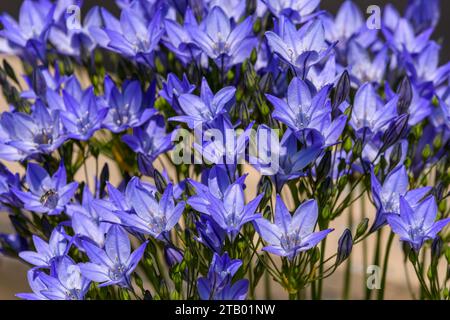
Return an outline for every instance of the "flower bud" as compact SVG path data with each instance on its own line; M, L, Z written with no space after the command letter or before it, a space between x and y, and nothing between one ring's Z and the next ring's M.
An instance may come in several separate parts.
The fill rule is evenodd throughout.
M431 248L431 263L433 266L437 266L439 259L442 253L443 243L441 237L437 236L433 241Z
M353 241L351 231L348 229L346 229L341 236L338 242L338 248L336 260L335 264L338 266L348 258L352 250L353 245Z
M319 163L317 167L317 179L318 181L322 181L325 177L327 177L330 171L331 167L332 156L330 150L328 150L322 158Z
M381 150L384 151L406 136L408 129L408 124L409 114L402 114L392 121L389 125L382 138L383 144Z
M408 110L412 100L413 96L411 84L409 79L406 75L401 81L397 89L398 98L397 109L399 115L405 114L408 113Z
M166 262L168 266L172 268L174 266L182 262L183 258L183 254L180 251L173 248L167 247L165 247L164 250L164 257Z
M155 185L157 189L160 194L163 194L167 186L167 182L158 170L154 169L153 173L153 177L155 182Z
M364 218L358 225L356 229L355 239L358 239L360 237L367 231L369 220L368 218Z
M336 86L333 97L332 102L332 107L333 111L337 109L340 104L346 100L349 95L350 91L350 81L348 72L345 70L340 77Z

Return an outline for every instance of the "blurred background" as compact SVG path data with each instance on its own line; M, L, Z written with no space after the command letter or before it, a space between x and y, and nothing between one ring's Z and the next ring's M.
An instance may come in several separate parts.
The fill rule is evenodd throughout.
M387 299L412 299L406 284L408 275L411 277L411 284L413 288L417 287L413 271L404 267L402 250L398 241L392 248L385 297ZM26 278L26 273L29 268L26 264L0 255L0 299L15 299L14 293L30 291ZM366 270L363 270L363 260L369 256L371 261L374 243L370 237L365 246L357 245L354 249L350 274L352 279L351 298L358 299L363 298L366 285ZM360 222L362 213L371 219L375 214L374 209L368 199L363 202L355 203L349 212L345 212L332 225L335 229L328 241L327 256L335 252L338 238L349 224L349 214L354 222L353 228ZM433 37L442 44L441 61L450 61L450 44L448 40L450 27L450 20L446 17L450 12L450 0L441 0L441 19ZM342 295L345 266L341 266L333 276L325 280L324 299L339 299ZM393 0L389 1L371 0L354 0L364 13L369 5L377 5L381 7L388 3L392 3L402 13L409 0ZM112 0L105 1L97 0L84 0L83 12L96 5L103 6L117 15L119 11ZM0 3L0 12L6 12L17 18L22 0L7 1L3 0ZM321 0L321 7L333 13L337 11L343 0ZM259 177L258 173L250 167L247 167L250 176L247 190L255 190ZM278 299L288 298L283 289L276 284L270 284L273 298ZM0 233L12 231L6 215L0 212ZM21 74L20 64L17 58L0 56L0 60L6 58L17 70L17 74ZM4 111L7 107L3 98L0 95L0 111ZM8 165L14 172L23 172L19 166ZM263 298L263 287L256 297ZM246 194L248 198L254 197L254 194ZM116 182L112 171L112 183ZM290 210L294 209L291 204Z

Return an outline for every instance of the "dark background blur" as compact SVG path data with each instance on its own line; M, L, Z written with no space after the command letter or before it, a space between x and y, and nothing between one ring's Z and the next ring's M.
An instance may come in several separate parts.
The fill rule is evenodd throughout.
M433 36L434 39L441 40L441 38L448 38L442 42L442 50L441 55L442 61L446 61L450 60L450 42L447 35L450 28L450 20L448 17L450 14L450 0L441 0L441 17L440 22ZM354 2L358 4L363 13L365 13L367 7L371 5L378 5L382 7L387 3L392 3L402 14L409 0L354 0ZM105 7L117 15L119 11L114 0L84 0L83 10L84 12L93 6L97 5ZM17 0L0 0L0 12L7 12L16 17L17 17L20 6L23 1ZM339 6L343 3L343 0L321 0L321 8L326 9L334 13L338 10ZM226 2L228 0L222 0Z

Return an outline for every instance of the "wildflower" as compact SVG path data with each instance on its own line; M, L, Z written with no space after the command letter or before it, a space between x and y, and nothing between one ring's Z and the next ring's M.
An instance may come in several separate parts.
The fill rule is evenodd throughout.
M239 280L232 284L232 279L242 264L242 260L236 259L231 260L228 255L228 253L224 253L221 257L215 252L213 258L207 277L200 277L198 280L198 290L200 299L205 300L244 300L247 294L249 284L249 280L243 279Z
M254 221L255 228L260 235L269 245L262 249L274 254L292 259L302 251L306 251L314 247L330 233L334 229L327 229L316 232L314 230L318 217L318 208L315 200L309 200L301 204L296 210L292 217L279 195L277 195L275 211L275 222L274 224L263 218L258 219Z
M390 214L387 216L387 220L393 232L400 236L400 240L408 243L417 253L423 245L425 241L435 239L438 233L450 222L450 218L435 221L437 214L437 206L435 200L431 195L414 207L412 207L404 197L400 197L399 204L400 202L399 208L400 214Z
M51 178L44 168L34 163L29 163L26 172L26 181L29 188L28 193L14 188L13 191L18 198L23 202L25 209L40 213L46 213L50 215L55 215L60 213L69 202L74 195L78 186L78 182L72 182L67 185L66 171L62 161L59 167L55 174Z
M131 288L131 276L144 253L147 243L146 241L138 247L135 251L131 253L131 248L130 241L127 234L122 227L115 225L109 229L106 238L104 248L100 248L88 241L82 241L82 245L86 253L90 260L90 262L78 264L83 276L93 281L101 283L98 286L118 285L122 287Z

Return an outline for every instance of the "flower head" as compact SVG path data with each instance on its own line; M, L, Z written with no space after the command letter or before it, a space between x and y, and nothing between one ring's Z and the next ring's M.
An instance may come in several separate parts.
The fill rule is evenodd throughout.
M101 248L88 241L82 241L82 246L90 260L90 262L79 264L80 269L83 276L93 281L101 283L99 286L117 285L129 288L131 287L131 276L144 253L147 243L146 241L138 247L135 251L131 253L131 248L130 241L127 234L122 227L115 225L109 229L106 238L104 248Z
M59 214L69 202L74 195L78 186L78 182L72 182L67 184L66 172L62 161L59 167L55 174L51 177L44 168L34 163L29 163L27 168L26 177L26 181L29 188L29 192L25 192L18 189L13 189L13 191L18 198L23 202L25 209L36 212L52 215Z
M318 217L318 208L315 200L309 200L300 205L296 210L292 217L279 195L277 197L275 212L275 222L274 224L263 218L255 220L254 224L257 231L264 240L270 244L262 249L274 254L292 259L302 251L306 251L314 247L334 229L327 229L316 232L314 230Z
M437 216L437 206L435 200L431 195L414 207L412 207L404 197L400 197L400 210L399 208L400 214L391 214L387 216L387 220L393 232L394 232L400 236L400 240L409 243L415 251L419 251L425 241L434 239L441 230L450 222L450 218L435 221Z
M198 289L199 295L202 300L244 300L247 294L249 284L249 280L243 279L239 280L232 284L232 279L243 263L238 259L231 260L227 252L220 256L215 252L213 258L207 277L200 277L198 280Z

